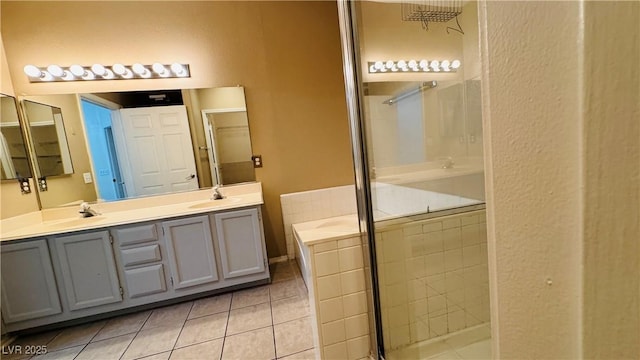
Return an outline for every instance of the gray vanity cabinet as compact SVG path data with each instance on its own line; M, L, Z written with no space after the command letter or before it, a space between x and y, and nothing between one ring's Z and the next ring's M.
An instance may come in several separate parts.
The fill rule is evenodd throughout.
M263 251L263 237L258 208L251 208L242 210L222 212L214 214L215 228L216 236L219 246L223 277L226 279L239 277L264 272L266 267L266 258Z
M2 303L2 319L6 324L48 316L61 313L62 311L46 239L39 239L26 242L3 244L1 248L1 263Z
M207 215L202 216L195 216L162 222L163 232L167 248L169 263L172 275L171 280L174 289L180 289L215 282L219 280L210 223Z
M118 280L117 272L109 232L105 230L94 232L54 237L49 239L54 254L53 258L57 260L69 307L71 311L113 303L122 301L121 289Z
M167 292L167 284L165 274L165 265L163 261L163 247L159 237L158 226L154 223L117 227L112 230L117 250L115 255L119 261L128 298L132 299L141 298L147 298L153 301L157 298L149 298L149 296Z

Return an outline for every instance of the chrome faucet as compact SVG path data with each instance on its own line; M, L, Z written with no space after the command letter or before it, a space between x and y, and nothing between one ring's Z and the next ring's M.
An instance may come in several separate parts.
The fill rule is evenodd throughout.
M82 202L80 205L80 209L79 213L81 214L83 218L86 218L96 216L100 214L95 211L96 210L91 209L89 204L86 202Z
M220 191L220 187L219 185L215 185L213 189L213 193L211 198L212 200L216 200L223 199L224 197Z

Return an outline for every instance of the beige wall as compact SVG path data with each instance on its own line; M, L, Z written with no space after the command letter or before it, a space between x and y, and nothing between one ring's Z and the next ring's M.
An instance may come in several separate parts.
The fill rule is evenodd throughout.
M482 2L480 19L483 57L483 96L488 228L494 358L569 359L588 358L615 359L640 357L640 321L639 312L640 280L639 217L640 197L640 132L639 121L640 75L639 70L640 2L591 3L586 2Z
M346 113L336 4L332 2L220 2L216 1L198 2L10 2L2 1L2 29L8 61L17 94L39 94L137 90L156 88L197 88L244 85L252 139L253 153L263 155L264 167L256 171L257 179L263 182L265 205L264 217L268 251L270 258L286 254L279 200L279 194L353 183L353 170ZM29 84L21 69L26 64L45 65L56 63L64 65L102 63L156 63L180 61L191 65L192 78L184 79Z

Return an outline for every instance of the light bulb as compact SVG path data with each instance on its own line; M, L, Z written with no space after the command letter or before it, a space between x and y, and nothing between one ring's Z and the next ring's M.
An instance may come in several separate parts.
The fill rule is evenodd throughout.
M61 77L64 75L64 71L60 66L56 65L50 65L47 67L47 71L52 75L56 77Z
M43 74L41 70L37 67L29 64L24 67L24 73L30 77L34 77L34 78L38 77L42 77Z
M432 67L432 71L436 72L440 72L440 68L436 67Z
M377 70L382 70L384 66L383 62L381 61L376 61L374 65Z
M454 69L456 69L460 67L461 66L461 62L458 60L453 60L451 64L451 67Z
M402 60L400 60L397 62L397 66L402 69L405 70L403 69L407 67L407 65L406 61Z
M450 61L448 60L444 60L441 62L441 66L444 67L449 67L450 65Z
M414 68L418 65L417 64L416 60L411 60L408 62L408 66L412 68Z
M85 72L83 76L82 77L83 80L94 80L95 78L95 76L93 72L88 70L85 70Z
M84 75L86 71L85 70L82 66L78 65L71 65L69 68L70 72L74 75L80 77Z
M46 71L42 71L40 77L42 81L50 81L54 80L54 78L50 73Z
M115 76L112 70L106 69L103 75L100 75L104 78L102 79L114 79L115 77Z
M392 60L388 60L385 64L386 67L390 69L394 66L394 62Z
M66 81L70 81L75 79L75 76L69 71L65 70L63 73L63 77L62 75L61 79Z
M371 66L370 64L369 71L370 73L374 73L377 72L377 71L374 64L372 64Z
M153 71L157 74L162 77L166 77L170 75L166 68L163 64L159 63L154 63L152 66Z
M129 79L133 77L133 73L127 68L122 64L114 64L112 67L113 72L118 75L122 77L122 78Z
M395 65L396 64L392 65L390 69L391 69L392 72L397 72L399 70L397 66Z
M91 70L92 70L94 74L104 77L104 76L106 73L106 69L103 65L99 64L94 64L93 66L92 64Z
M432 60L434 61L431 61L430 66L434 71L438 71L435 69L438 69L439 63L440 62L436 60Z
M421 60L419 64L420 68L424 69L428 68L428 63L429 65L428 61L423 59L424 60Z
M137 64L133 64L132 67L133 72L144 78L148 78L151 76L151 72L143 65L139 63L135 63Z
M182 77L187 75L187 73L184 66L182 64L178 63L173 63L171 66L171 70L178 76Z

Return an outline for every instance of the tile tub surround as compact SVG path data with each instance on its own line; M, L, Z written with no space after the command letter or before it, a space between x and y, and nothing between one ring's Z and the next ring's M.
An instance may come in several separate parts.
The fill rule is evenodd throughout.
M295 259L295 240L293 235L292 224L295 224L345 215L356 214L357 210L355 187L354 185L341 186L286 194L280 196L287 250L287 255L289 259Z
M199 299L152 310L148 310L58 330L19 337L12 345L47 346L47 355L33 357L37 360L48 359L99 359L103 360L148 359L302 359L315 360L314 345L312 341L312 325L306 290L295 263L284 262L271 265L272 284ZM30 357L16 354L10 355L2 354L2 360L26 359Z
M260 182L246 184L227 186L220 189L226 198L217 202L211 199L212 189L193 191L174 194L153 196L112 202L98 203L90 207L101 214L84 220L78 215L79 206L48 209L0 221L0 241L4 241L43 236L73 231L99 228L160 219L176 216L190 215L208 212L263 204L262 187Z
M306 273L312 317L315 324L315 339L322 359L359 359L368 358L370 351L369 322L363 253L357 215L348 215L292 225L296 242L300 245L306 267L300 270Z
M385 226L384 222L377 225L376 236L377 259L385 346L392 350L489 322L489 300L485 211L481 210L425 220Z

